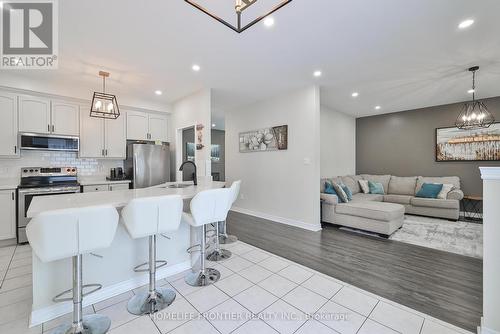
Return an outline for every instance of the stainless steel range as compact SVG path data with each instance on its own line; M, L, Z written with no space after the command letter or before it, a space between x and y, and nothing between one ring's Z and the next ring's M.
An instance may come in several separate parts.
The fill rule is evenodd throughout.
M40 167L27 167L21 169L21 181L18 192L17 239L18 243L24 243L28 242L26 235L25 229L30 219L25 216L33 198L39 196L56 195L80 192L80 186L77 180L77 167L50 167L46 168Z

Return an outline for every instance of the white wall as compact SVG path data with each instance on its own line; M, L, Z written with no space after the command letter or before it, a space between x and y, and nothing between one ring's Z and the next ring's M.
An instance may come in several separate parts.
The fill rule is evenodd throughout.
M320 171L321 177L328 177L355 174L356 144L356 121L354 117L335 111L322 105L320 114L321 124L320 130L321 134L321 141L320 148L321 160Z
M319 91L318 87L310 87L267 100L253 105L226 113L226 179L228 183L238 179L242 180L240 196L232 210L255 215L272 220L315 230L320 230L319 205L319 190L320 167L319 158L320 114ZM243 153L239 153L239 133L277 125L288 125L289 136L288 141L288 151L276 151Z
M498 241L500 237L500 226L498 223L500 220L500 207L498 204L500 201L500 167L480 167L483 184L483 211L484 215L483 228L483 233L484 237L483 244L484 249L483 254L483 316L480 334L491 334L500 333L500 295L500 262L497 257L500 253L500 244Z
M196 93L190 95L177 101L173 105L173 109L170 133L172 133L173 140L171 144L171 167L172 171L177 171L182 161L176 161L176 145L178 129L189 127L199 124L204 125L203 134L203 144L206 146L201 150L197 150L195 154L195 162L197 166L197 172L198 176L211 176L210 165L211 165L210 156L211 134L211 89L204 89ZM179 180L182 180L179 173L175 173ZM197 144L196 131L195 133L195 141Z

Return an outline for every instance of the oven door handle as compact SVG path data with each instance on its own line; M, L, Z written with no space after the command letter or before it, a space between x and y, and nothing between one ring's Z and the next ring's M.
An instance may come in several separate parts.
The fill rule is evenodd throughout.
M71 193L75 193L80 191L80 189L78 188L52 188L50 189L37 189L35 190L33 189L19 190L19 194L20 193L24 195L34 195L44 193Z

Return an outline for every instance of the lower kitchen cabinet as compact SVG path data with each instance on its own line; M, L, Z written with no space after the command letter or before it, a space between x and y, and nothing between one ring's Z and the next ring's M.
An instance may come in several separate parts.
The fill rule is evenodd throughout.
M87 185L83 186L83 191L84 193L91 192L112 191L127 190L129 189L129 183L114 183L110 184L105 184L91 185Z
M12 190L0 190L0 240L12 239L16 237L16 192L13 188Z

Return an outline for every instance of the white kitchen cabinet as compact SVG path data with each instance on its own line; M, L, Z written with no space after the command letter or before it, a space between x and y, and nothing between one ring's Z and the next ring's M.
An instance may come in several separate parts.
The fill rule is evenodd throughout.
M101 158L126 159L126 127L125 123L126 115L122 113L117 119L110 120L106 119L91 117L86 113L82 113L80 120L80 157L85 158Z
M61 135L75 136L79 136L79 118L80 108L78 104L62 101L52 101L51 108L51 133Z
M109 190L111 191L128 190L129 188L129 183L111 183L113 184L109 184Z
M31 133L64 135L75 136L79 136L79 105L74 103L60 100L56 100L52 101L46 98L23 95L19 96L19 131Z
M149 130L150 140L154 140L154 141L158 140L164 142L168 141L168 132L167 115L155 114L149 114Z
M0 110L2 115L2 119L0 123L0 156L5 157L19 157L18 138L17 134L18 132L18 100L17 95L8 93L0 92Z
M148 140L149 128L149 116L146 112L127 111L127 139L134 140Z
M129 189L129 183L112 183L110 184L105 184L89 185L83 186L83 191L84 193L91 192L112 191L127 190Z
M19 97L19 132L28 132L44 134L49 134L51 131L51 119L50 115L51 111L50 106L50 100L45 98L28 96L23 95Z
M132 140L168 141L168 116L164 114L151 113L134 111L127 111L127 139Z
M0 240L12 239L16 237L16 211L15 190L13 189L11 190L0 190Z
M106 158L119 158L126 159L126 115L122 115L116 119L112 120L104 120L104 131L105 135L104 139L105 143L105 154Z
M99 118L91 117L86 113L81 113L80 122L80 151L79 153L80 157L91 158L104 157L104 120ZM81 110L84 110L85 106L82 106Z

